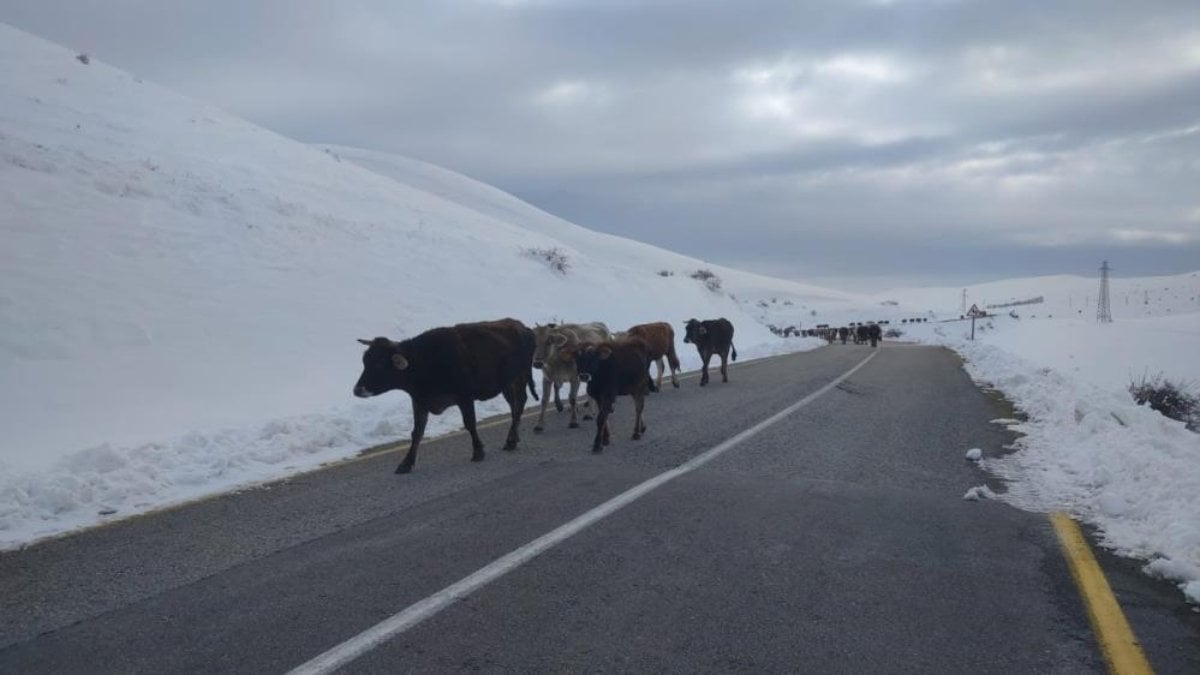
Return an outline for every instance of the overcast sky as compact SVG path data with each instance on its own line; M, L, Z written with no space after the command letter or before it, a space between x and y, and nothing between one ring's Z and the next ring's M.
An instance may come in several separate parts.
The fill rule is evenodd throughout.
M956 2L951 0L714 2L475 0L346 2L299 0L0 0L0 19L301 140L356 145L420 158L484 180L577 223L725 264L801 279L879 278L845 284L859 288L905 282L954 283L1050 273L1092 274L1105 257L1125 276L1200 270L1200 1L1117 0Z

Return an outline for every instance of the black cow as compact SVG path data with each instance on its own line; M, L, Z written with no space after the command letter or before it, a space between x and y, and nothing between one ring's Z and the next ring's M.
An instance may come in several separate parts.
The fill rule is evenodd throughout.
M708 366L710 360L715 353L721 357L720 371L724 382L728 382L727 365L732 349L732 360L736 361L737 353L732 341L734 332L734 326L725 318L701 321L693 318L687 321L684 342L695 344L703 363L700 385L705 386L709 381Z
M838 338L840 339L841 344L845 345L851 329L846 326L842 326L837 329Z
M526 400L525 387L538 400L530 372L536 343L533 332L515 318L495 321L463 324L431 329L413 338L398 343L384 337L358 341L368 346L363 356L363 372L354 388L354 396L368 398L395 389L406 391L411 395L414 418L410 448L395 473L407 473L412 470L430 412L440 414L451 405L457 405L472 440L472 461L484 460L483 444L477 433L474 401L486 400L502 394L510 405L512 420L504 450L514 450L519 442L518 428Z
M873 324L868 327L868 336L872 347L876 347L882 338L882 329L880 325L876 324Z
M576 353L576 366L580 377L587 385L587 394L597 403L596 430L592 452L601 452L602 446L609 444L608 418L612 412L617 396L628 395L633 398L635 407L635 420L632 440L639 440L646 429L643 413L646 393L658 390L649 372L651 362L649 345L639 338L629 338L617 341L581 345Z

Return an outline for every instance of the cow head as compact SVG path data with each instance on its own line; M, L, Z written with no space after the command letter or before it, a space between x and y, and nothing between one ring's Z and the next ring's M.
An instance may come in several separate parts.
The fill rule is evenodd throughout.
M698 343L707 334L707 330L701 322L693 318L688 320L685 324L685 332L684 343Z
M533 367L538 369L542 368L548 359L550 346L549 337L555 333L556 323L550 323L546 325L534 325L533 331L535 338L535 350L533 358Z
M575 364L581 381L588 382L601 371L606 361L611 357L612 349L609 345L598 345L586 344L574 349Z
M363 356L363 371L353 390L355 397L367 398L381 394L394 389L404 389L411 365L403 349L403 345L383 337L378 337L373 340L357 340L362 344L366 345L367 349Z

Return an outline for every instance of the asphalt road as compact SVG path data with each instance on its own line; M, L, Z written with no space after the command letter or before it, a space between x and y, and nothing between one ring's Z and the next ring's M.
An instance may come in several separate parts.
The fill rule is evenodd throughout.
M999 454L1014 438L989 420L1012 414L971 383L950 351L933 348L885 345L870 362L836 387L695 470L682 474L349 663L347 672L513 671L1104 672L1104 663L1048 519L994 502L966 502L962 493L989 479L962 456L969 447ZM836 346L734 366L730 383L699 388L694 377L647 400L647 437L631 442L632 404L620 398L613 420L613 444L598 456L588 452L594 428L566 429L567 414L549 416L546 433L535 436L528 416L518 452L502 452L503 423L482 432L489 451L484 463L469 463L469 440L460 434L424 444L414 474L393 476L397 452L381 453L263 487L141 517L0 556L0 673L135 672L286 672L629 489L688 461L828 385L872 353L867 347ZM1200 623L1168 585L1148 580L1130 563L1101 554L1101 561L1157 671L1200 673Z

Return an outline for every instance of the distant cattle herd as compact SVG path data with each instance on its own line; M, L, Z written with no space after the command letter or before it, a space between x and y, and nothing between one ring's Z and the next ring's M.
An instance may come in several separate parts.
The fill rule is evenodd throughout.
M569 428L579 427L577 396L581 382L587 385L585 407L595 406L596 431L592 445L593 452L600 452L610 439L608 420L617 396L631 396L636 410L632 438L638 440L646 431L644 408L647 393L660 391L665 373L669 371L672 386L678 388L679 360L675 350L673 327L667 322L640 324L614 334L603 322L537 325L532 329L516 319L468 323L432 329L399 343L384 337L358 341L368 347L362 357L363 369L353 394L364 399L397 389L410 393L414 417L410 446L395 473L412 471L430 413L439 415L451 406L457 406L472 443L472 461L483 461L485 454L477 429L474 403L503 395L510 407L511 421L503 450L515 450L519 442L519 424L529 394L539 401L533 378L534 367L542 372L541 409L533 431L544 432L546 411L552 392L557 411L570 407ZM690 319L684 323L684 342L695 345L703 363L700 386L709 384L708 367L713 356L719 357L722 382L728 382L727 363L738 358L733 342L734 326L725 318L706 320ZM877 345L881 337L878 322L839 328L821 326L803 333L845 343L848 338ZM560 385L569 384L566 404L560 399ZM650 372L651 363L657 363L657 382Z

